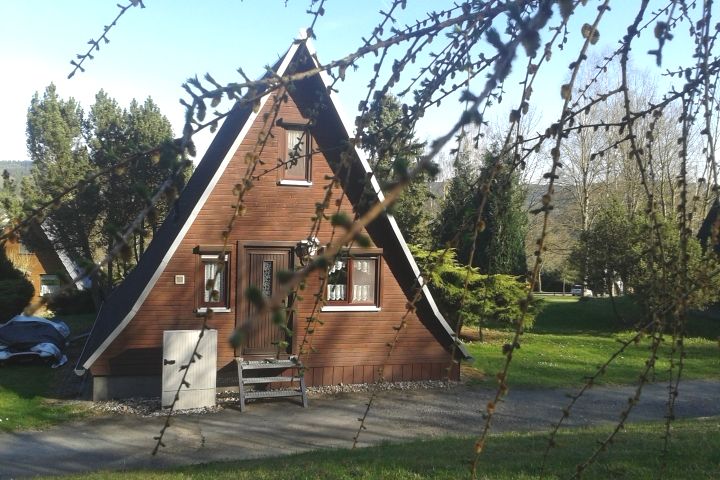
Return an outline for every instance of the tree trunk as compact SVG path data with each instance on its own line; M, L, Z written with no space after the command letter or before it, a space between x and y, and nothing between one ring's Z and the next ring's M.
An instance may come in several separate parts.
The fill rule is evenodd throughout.
M92 300L96 311L100 311L99 310L106 297L105 292L103 286L102 272L98 272L90 276L91 285L90 290Z
M620 313L618 309L615 301L614 290L614 282L610 279L612 283L610 289L609 288L609 293L611 301L612 308L616 318L619 321L620 325L625 326L626 323L624 318Z
M109 290L112 290L113 286L113 266L114 262L112 259L108 261L107 266L107 286Z
M538 274L537 285L537 290L540 294L542 291L542 277L540 273Z
M136 264L138 263L139 259L139 242L138 238L141 236L137 234L133 234L133 256Z
M140 253L140 257L144 254L145 244L145 239L146 227L144 221L142 218L141 223L141 227L139 237L140 248L139 246Z

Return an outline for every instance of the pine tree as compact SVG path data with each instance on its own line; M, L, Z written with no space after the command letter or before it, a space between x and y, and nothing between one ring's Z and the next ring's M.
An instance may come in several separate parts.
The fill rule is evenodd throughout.
M54 86L50 84L42 97L37 93L33 98L28 112L27 141L29 153L34 164L31 178L22 185L28 209L53 198L65 188L81 182L82 188L64 197L59 207L50 211L42 224L57 247L79 263L89 265L107 254L119 242L122 231L148 203L150 197L169 174L175 158L170 152L172 133L170 124L150 98L141 104L133 100L128 110L123 108L103 90L98 93L87 117L74 99L61 100ZM150 224L143 226L123 248L121 257L113 259L108 265L107 271L92 278L96 305L136 263L143 251L148 238L156 229L158 220L164 217L169 208L166 202L155 206ZM125 159L159 145L166 145L159 150L160 155L146 155L128 163ZM85 181L91 174L108 169L112 171L92 181Z
M28 210L53 199L67 188L74 186L95 171L90 162L85 143L84 114L79 104L72 98L64 100L59 97L55 86L51 83L41 97L37 92L32 98L27 117L27 146L33 165L30 176L23 179L22 192ZM75 259L91 259L98 245L96 233L93 228L100 212L96 207L98 191L96 183L87 183L84 188L64 196L58 207L48 212L46 218L37 218L38 223L42 223L56 247Z
M160 145L173 137L170 124L149 97L142 105L133 99L128 110L122 109L117 102L101 90L97 95L86 124L92 135L89 141L90 161L96 168L103 169L116 165L135 153ZM130 224L138 213L144 208L149 197L165 179L168 171L153 163L152 159L147 157L117 168L110 174L109 181L102 184L99 199L103 215L99 222L98 228L104 237L102 244L106 250L112 249L122 232L123 226ZM121 257L108 263L107 282L111 287L126 275L130 268L135 265L144 251L147 237L157 229L157 218L164 218L168 208L167 203L157 204L156 213L147 229L144 224L140 232L133 235L132 241Z
M3 170L2 174L2 178L0 186L0 224L13 218L19 217L21 214L21 203L18 194L18 185L15 179L13 178L8 170Z

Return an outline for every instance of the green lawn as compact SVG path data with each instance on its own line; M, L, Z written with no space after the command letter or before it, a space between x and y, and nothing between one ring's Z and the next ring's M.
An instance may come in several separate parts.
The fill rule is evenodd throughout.
M539 311L532 333L575 333L605 335L626 331L641 319L641 310L633 298L628 296L620 297L614 300L616 309L613 308L613 301L609 298L588 298L581 301L577 297L565 296L543 296L538 298L538 307ZM720 335L720 307L713 307L707 311L690 313L687 322L687 332L689 337L702 337L710 339L717 339Z
M47 397L55 379L55 371L47 366L29 366L0 367L0 431L6 432L21 429L31 429L42 428L79 417L84 411L78 407L60 403Z
M63 321L70 327L71 333L71 337L73 337L89 331L97 315L93 313L91 314L59 315L58 319Z
M521 347L514 356L509 376L510 386L535 387L562 387L579 385L583 378L592 373L622 345L617 340L632 337L627 326L617 320L609 299L590 299L582 301L567 297L547 297L541 300L540 311L533 328L522 336ZM684 378L720 378L720 350L716 339L720 332L720 319L706 315L695 314L689 320L688 324L690 332L706 336L687 338ZM494 385L494 375L502 366L504 358L501 353L502 346L513 336L509 331L494 330L486 334L486 342L469 344L468 348L475 360L469 372L473 380ZM625 384L635 382L649 354L649 341L645 340L636 345L632 345L611 365L597 383L602 384ZM667 379L670 345L663 344L654 373L656 382ZM621 298L617 304L622 316L628 319L637 317L639 310L629 298Z
M391 444L355 450L326 450L275 458L247 461L211 463L203 465L162 470L145 470L117 473L103 472L70 477L80 479L152 479L156 480L207 479L269 480L274 479L380 479L401 480L469 478L469 461L472 457L473 438L441 438L398 444ZM618 435L613 445L583 477L587 479L658 479L660 462L658 455L662 448L663 423L655 422L632 425ZM709 419L674 422L672 451L668 457L664 478L715 478L720 470L720 418L714 417ZM546 433L508 433L492 435L481 458L480 479L540 479L539 467L546 441ZM558 447L551 454L544 479L568 478L575 470L575 466L586 458L609 431L605 428L562 430L557 439Z
M58 423L76 418L84 414L85 410L77 406L67 405L50 398L53 387L57 377L58 371L43 365L12 365L0 367L0 431L11 431L19 429L42 428ZM95 315L75 315L61 317L71 327L71 337L83 332L92 324ZM66 364L63 369L72 368L72 365Z

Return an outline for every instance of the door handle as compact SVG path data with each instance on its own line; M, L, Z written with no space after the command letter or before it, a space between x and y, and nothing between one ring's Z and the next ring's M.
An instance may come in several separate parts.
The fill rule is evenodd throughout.
M163 359L163 365L172 365L176 363L176 361L175 360L171 360Z

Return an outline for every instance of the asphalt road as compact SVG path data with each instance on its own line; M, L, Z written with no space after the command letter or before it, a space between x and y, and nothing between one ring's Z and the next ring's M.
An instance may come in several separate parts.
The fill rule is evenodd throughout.
M231 407L218 413L175 417L165 439L166 446L155 458L150 454L164 418L123 415L96 418L64 424L44 431L29 431L0 434L0 478L5 479L88 471L133 469L141 467L157 468L213 461L275 456L321 448L349 447L368 398L366 392L311 399L309 408L304 409L292 400L252 403L244 414ZM399 441L421 436L468 435L477 433L483 422L481 412L493 392L489 390L462 386L446 390L419 390L382 392L374 405L362 437L362 445L372 445L384 440ZM567 390L511 390L506 400L498 407L492 431L520 431L543 430L560 417L560 409L568 403ZM569 426L594 425L616 421L633 390L629 387L596 387L588 392L577 405L567 422ZM676 413L679 418L720 416L720 381L684 381L681 386ZM668 387L664 384L646 385L640 402L630 416L630 421L663 419Z

